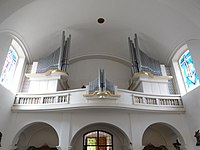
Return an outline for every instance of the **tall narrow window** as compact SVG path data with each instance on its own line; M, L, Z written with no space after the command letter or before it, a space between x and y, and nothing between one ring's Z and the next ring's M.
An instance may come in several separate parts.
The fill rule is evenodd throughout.
M11 45L7 54L6 60L4 64L2 72L1 71L0 83L6 87L11 84L15 71L17 65L18 57L18 56L15 50L12 45Z
M199 78L194 66L192 58L190 54L189 50L186 50L183 55L179 58L179 63L181 70L182 74L185 84L187 91L191 91L192 90L198 86L199 86Z
M113 142L112 135L108 133L103 131L100 131L96 130L98 131L93 131L88 133L84 135L84 143L83 147L85 147L82 149L87 150L113 150L113 147L112 140Z

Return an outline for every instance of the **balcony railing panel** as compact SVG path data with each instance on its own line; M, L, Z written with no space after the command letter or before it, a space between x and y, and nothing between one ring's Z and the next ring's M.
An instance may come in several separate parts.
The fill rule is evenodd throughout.
M77 109L100 108L113 108L118 109L139 110L158 111L179 112L183 112L185 111L182 100L180 95L159 95L147 94L139 92L132 91L120 89L116 92L121 96L113 99L109 97L99 98L97 97L91 98L84 97L84 94L86 94L86 89L78 89L72 90L63 91L52 93L30 94L26 93L19 93L16 95L14 104L12 109L15 111L33 110L37 111L42 110L55 110L59 109L66 110Z
M26 94L19 95L21 94L17 94L15 101L15 104L44 104L61 103L69 103L70 101L70 93L60 94L55 93L55 95L47 95L42 94L40 95L30 94L24 95Z

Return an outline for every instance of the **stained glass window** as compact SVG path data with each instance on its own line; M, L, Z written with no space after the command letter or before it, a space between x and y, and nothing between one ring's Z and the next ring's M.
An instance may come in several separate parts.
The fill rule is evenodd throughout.
M179 64L181 69L182 74L185 84L187 91L190 91L195 88L199 85L199 78L194 66L192 58L188 49L187 52L186 50L182 56L181 56L179 60Z
M18 59L18 56L16 52L12 46L11 45L7 54L6 60L4 64L3 69L1 73L0 82L2 85L7 86L10 84L11 84L15 71Z

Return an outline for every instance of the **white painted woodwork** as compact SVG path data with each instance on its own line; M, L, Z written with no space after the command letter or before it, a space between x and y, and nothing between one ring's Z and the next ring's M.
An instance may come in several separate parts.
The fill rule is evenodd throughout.
M75 90L70 90L51 93L42 94L38 94L18 93L16 96L15 102L12 108L13 111L38 111L49 110L53 111L60 110L70 110L79 109L102 108L109 108L133 110L154 111L171 112L175 112L184 113L185 111L180 95L164 95L146 94L139 92L130 91L126 90L118 89L116 93L121 96L113 98L109 96L104 98L98 97L87 99L88 98L83 96L86 94L86 89L77 89Z
M39 93L54 92L68 89L69 87L67 81L68 83L68 75L66 73L62 72L54 72L49 74L43 73L38 73L26 74L30 81L29 90L28 92L31 93Z
M144 73L138 73L134 74L130 81L131 83L131 90L132 90L149 94L158 94L165 95L169 94L168 82L171 78L167 76L151 76Z

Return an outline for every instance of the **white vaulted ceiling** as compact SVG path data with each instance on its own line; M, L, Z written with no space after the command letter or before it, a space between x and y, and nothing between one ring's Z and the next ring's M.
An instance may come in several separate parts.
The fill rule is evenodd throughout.
M177 46L186 41L193 39L200 39L200 4L199 0L100 0L18 0L0 0L0 32L8 31L16 35L25 45L27 50L30 55L31 60L36 60L47 55L59 47L61 42L61 31L64 30L72 35L71 58L87 55L96 54L111 55L129 60L128 41L127 39L130 35L133 39L135 33L137 33L139 37L140 48L150 56L157 59L163 63L167 63ZM103 17L105 19L105 23L101 24L96 23L99 17Z

